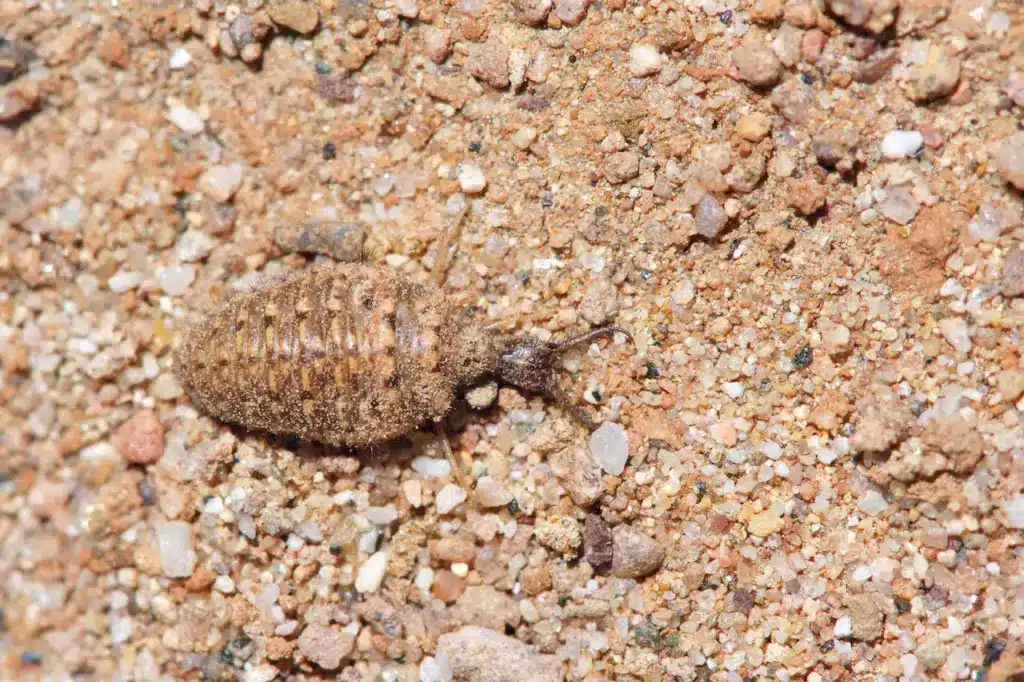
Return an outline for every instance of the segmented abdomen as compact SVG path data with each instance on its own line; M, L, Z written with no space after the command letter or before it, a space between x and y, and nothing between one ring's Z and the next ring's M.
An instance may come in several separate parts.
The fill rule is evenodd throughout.
M357 263L318 269L234 298L188 335L180 354L179 367L185 389L201 410L220 419L249 427L337 445L357 446L393 438L443 414L451 403L454 389L441 366L442 335L447 308L440 292L393 273Z

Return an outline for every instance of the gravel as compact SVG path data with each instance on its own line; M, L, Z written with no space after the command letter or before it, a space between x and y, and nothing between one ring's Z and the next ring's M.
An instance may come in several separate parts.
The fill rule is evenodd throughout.
M163 521L155 523L154 528L157 539L162 570L163 574L169 578L187 578L193 574L197 560L197 556L193 549L191 525L183 521Z
M466 626L456 631L442 635L438 640L438 652L443 656L455 679L467 679L476 682L514 682L525 679L541 682L557 682L563 678L556 657L538 653L524 643L493 630L476 626Z
M629 446L627 434L620 425L608 422L603 424L594 431L590 438L590 451L602 470L616 476L623 473L629 454Z

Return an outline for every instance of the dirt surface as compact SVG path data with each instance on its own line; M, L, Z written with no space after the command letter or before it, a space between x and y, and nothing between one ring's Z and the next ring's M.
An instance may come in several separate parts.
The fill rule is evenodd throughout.
M0 0L0 680L393 680L422 682L524 680L1011 680L1021 672L1024 631L1024 129L1024 8L1015 0L360 0L199 2ZM610 321L632 332L568 355L558 367L563 387L603 424L591 435L554 403L504 387L475 386L448 425L454 453L471 474L473 491L460 486L431 431L355 454L228 427L196 411L180 388L170 360L183 331L230 295L314 264L357 257L426 281L452 216L469 207L445 286L470 318L556 342Z

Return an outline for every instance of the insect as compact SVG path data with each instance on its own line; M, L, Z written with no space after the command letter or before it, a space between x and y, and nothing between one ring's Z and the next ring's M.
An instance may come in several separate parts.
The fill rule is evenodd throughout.
M232 298L186 334L178 351L176 364L181 383L193 403L202 411L227 423L352 449L377 444L408 434L429 423L440 424L451 408L459 391L493 378L528 392L549 395L589 427L595 426L582 409L568 399L556 384L553 363L566 350L618 332L633 338L618 326L602 326L560 343L542 342L528 336L512 336L473 321L435 284L418 282L391 267L359 263L346 263L312 269Z

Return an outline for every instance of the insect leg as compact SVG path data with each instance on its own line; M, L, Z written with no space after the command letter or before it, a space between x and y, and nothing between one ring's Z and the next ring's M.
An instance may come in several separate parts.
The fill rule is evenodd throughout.
M620 333L626 336L630 343L635 344L633 337L626 329L612 325L606 325L589 331L555 345L553 350L557 353L560 353L575 347L588 343L594 339L606 336L611 336L616 333Z
M562 390L559 386L552 381L545 391L557 405L568 412L578 421L588 429L592 431L597 428L597 424L587 413L582 406L572 400L569 395Z
M441 422L434 422L434 429L439 438L443 450L452 468L453 473L460 486L468 491L472 491L470 476L465 467L456 458L449 441L446 430Z
M439 242L437 254L432 273L432 278L435 284L440 287L444 282L453 259L452 247L458 243L469 207L468 203L455 218L451 226L444 231Z

